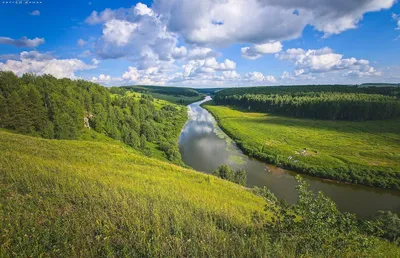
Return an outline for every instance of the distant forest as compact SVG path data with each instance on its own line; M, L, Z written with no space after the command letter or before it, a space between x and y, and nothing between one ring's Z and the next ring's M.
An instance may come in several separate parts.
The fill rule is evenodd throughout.
M357 121L395 118L400 116L400 87L365 87L334 85L323 85L321 86L291 86L269 87L257 87L228 89L217 92L214 100L216 104L235 106L258 112L274 113L298 117L332 120L344 120Z
M0 127L9 129L28 134L35 135L50 139L77 139L85 126L84 119L93 130L125 143L133 148L145 150L148 142L159 144L160 147L171 161L180 161L180 155L175 142L187 117L186 110L172 105L166 105L159 109L155 107L152 96L143 95L139 98L127 97L123 88L116 93L112 94L108 89L97 84L82 80L58 79L50 75L36 76L27 73L20 78L11 72L0 72Z

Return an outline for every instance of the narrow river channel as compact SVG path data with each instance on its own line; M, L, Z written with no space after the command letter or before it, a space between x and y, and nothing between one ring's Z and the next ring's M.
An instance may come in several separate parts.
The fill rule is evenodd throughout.
M282 198L291 203L295 203L297 199L297 195L295 190L296 182L295 178L296 173L273 166L246 156L242 152L236 145L219 127L213 116L199 105L212 98L208 97L205 100L188 105L189 118L182 131L179 140L179 147L184 163L199 171L210 173L221 165L227 164L236 169L241 168L246 170L247 174L247 185L250 187L255 186L262 187L267 186L278 198ZM335 201L341 211L351 212L356 214L360 217L367 218L374 214L379 210L391 210L400 214L400 193L396 192L360 186L325 181L320 179L303 175L303 177L310 185L312 190L317 191L322 191L328 196Z

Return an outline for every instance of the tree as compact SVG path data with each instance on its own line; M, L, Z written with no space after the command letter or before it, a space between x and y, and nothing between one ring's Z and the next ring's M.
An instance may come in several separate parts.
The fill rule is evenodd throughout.
M147 142L146 137L143 133L140 137L140 147L143 149L147 148L146 147Z
M236 171L235 170L234 181L235 183L245 186L247 181L247 174L245 170L241 169L240 169Z
M400 245L400 219L398 215L390 211L379 211L377 217L376 215L375 221L379 223L379 227L382 232L382 237L386 238L387 239Z

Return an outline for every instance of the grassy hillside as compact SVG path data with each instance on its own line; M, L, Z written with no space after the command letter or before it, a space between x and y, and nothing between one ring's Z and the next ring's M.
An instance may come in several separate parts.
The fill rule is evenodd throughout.
M225 106L216 106L207 103L205 107L215 116L224 130L236 140L239 145L252 156L277 164L282 164L295 170L321 177L362 184L371 185L384 188L400 189L400 120L373 121L359 122L314 120L308 119L301 119L235 110Z
M263 200L237 185L216 178L135 154L130 150L118 145L81 141L47 140L0 131L0 257L17 255L37 257L44 254L55 257L92 256L96 257L122 255L129 255L154 257L159 256L220 256L251 255L255 244L260 252L265 252L265 240L257 236L243 237L252 225L251 218L253 213L261 215L263 210Z
M326 241L325 234L322 239L326 246L314 248L312 252L302 241L315 244L300 227L289 226L297 230L288 235L273 235L274 230L266 231L273 214L264 210L265 201L241 186L207 175L139 155L114 140L98 142L63 140L49 140L20 135L0 130L0 257L28 256L35 257L119 257L123 256L138 257L254 257L277 256L294 257L299 251L296 246L307 247L300 252L322 257L325 252L346 257L396 257L400 254L395 245L376 239L356 236L355 240L346 234L341 240L329 231L323 231L334 237ZM304 214L303 221L311 221L313 225L321 225L313 219L309 220ZM290 237L287 242L281 237ZM313 229L313 234L321 234Z

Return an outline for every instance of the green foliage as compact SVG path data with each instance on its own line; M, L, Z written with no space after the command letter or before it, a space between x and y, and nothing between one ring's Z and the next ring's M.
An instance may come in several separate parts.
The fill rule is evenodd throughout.
M363 235L363 231L359 228L359 224L354 215L339 212L334 202L320 192L315 196L313 192L309 189L309 185L297 175L298 184L297 189L299 196L297 203L294 205L288 205L283 201L276 198L268 189L258 190L266 200L265 210L272 214L272 220L268 222L265 226L270 235L276 254L273 256L282 256L288 250L292 251L292 256L299 257L343 257L345 253L354 255L359 257L367 255L368 251L375 243L375 238Z
M400 120L370 121L357 122L345 121L334 121L301 119L257 113L253 113L236 110L228 107L216 106L208 103L204 105L216 118L219 124L224 130L239 146L247 154L253 157L297 171L314 176L358 184L361 184L383 188L400 189L400 144Z
M177 104L184 105L188 105L194 102L199 101L203 98L203 94L201 94L194 89L188 88L171 87L161 86L125 86L118 89L115 87L110 90L113 92L118 92L122 90L128 90L126 91L141 93L150 95L155 98L165 100Z
M400 245L400 218L397 214L393 213L390 211L379 211L377 217L376 215L375 221L378 225L378 229L380 230L380 234L379 235L387 239Z
M341 92L341 87L338 88L338 92L331 88L332 92L320 91L327 86L314 87L315 91L310 91L302 92L303 87L294 87L271 91L275 93L257 94L250 93L229 95L231 93L236 91L234 90L221 91L217 94L214 99L217 104L236 106L250 110L260 112L281 114L296 117L331 120L349 120L353 121L372 120L396 118L400 116L400 102L395 96L387 96L376 94L355 93ZM292 88L298 88L299 92L293 92ZM359 88L363 90L369 88ZM273 87L277 89L282 87ZM248 92L252 92L251 88Z
M212 174L225 180L227 180L235 183L241 185L245 186L247 181L247 176L246 171L242 169L236 170L236 171L232 169L227 165L220 165L219 168L214 171L213 172Z
M161 143L159 148L165 153L166 153L168 160L172 161L172 162L181 160L181 155L178 148L175 144L167 143L168 142L165 142Z
M310 85L300 86L296 85L290 86L275 86L253 87L240 87L224 89L217 92L218 97L219 96L242 95L246 94L279 95L283 95L288 94L294 96L308 94L313 95L317 93L350 93L373 94L377 94L389 96L400 96L400 88L392 85L386 85L383 87L377 87L374 85L370 85L366 84L363 86L341 85Z
M191 97L196 97L200 95L195 89L187 88L174 87L158 86L124 86L120 88L122 88L135 91L137 92L149 94L150 93L156 93L166 95L184 96Z
M84 119L88 119L89 126L96 131L104 134L114 139L120 140L133 148L145 150L148 142L157 145L165 141L174 142L174 148L170 148L176 150L179 133L187 117L186 109L176 108L169 104L155 105L153 97L148 95L141 95L137 98L128 94L127 90L114 88L110 90L93 83L81 80L74 81L67 79L57 79L49 75L39 76L27 74L19 78L10 72L0 72L0 126L20 132L52 139L78 139L84 128ZM165 154L166 158L178 164L182 163L179 155L168 150ZM111 95L110 91L116 93Z

